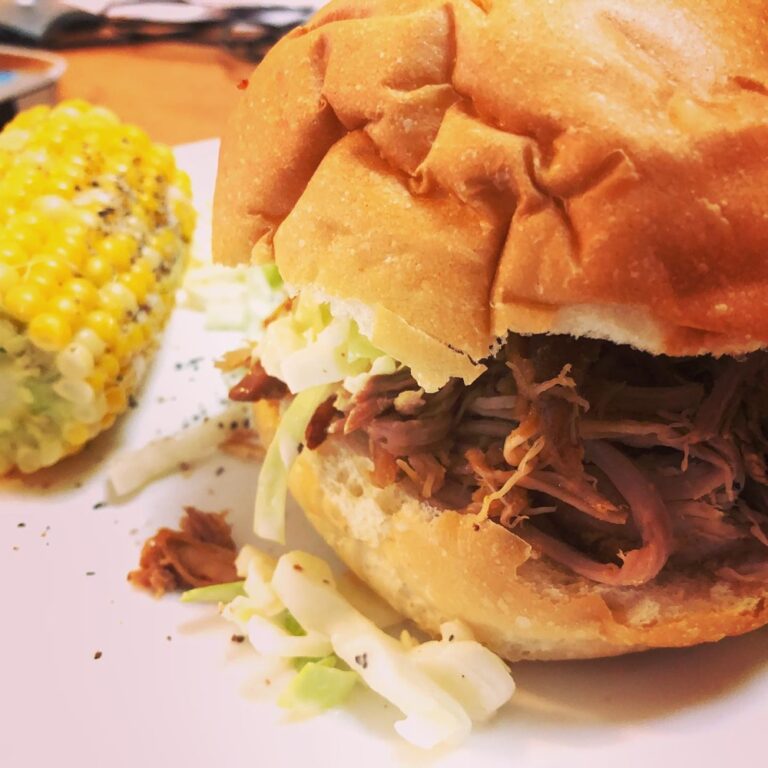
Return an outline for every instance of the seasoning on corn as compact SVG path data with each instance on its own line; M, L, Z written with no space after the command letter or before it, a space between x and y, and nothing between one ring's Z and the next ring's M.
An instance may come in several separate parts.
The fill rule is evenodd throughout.
M72 453L111 424L126 406L170 311L187 258L195 220L188 177L177 169L170 149L152 142L141 129L120 123L111 112L80 101L68 101L52 109L40 106L21 113L0 132L0 476L13 468L30 473Z

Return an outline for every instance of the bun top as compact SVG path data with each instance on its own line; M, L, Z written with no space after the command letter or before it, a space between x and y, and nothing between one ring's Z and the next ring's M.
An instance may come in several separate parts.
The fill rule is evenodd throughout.
M275 260L288 284L356 306L386 352L398 347L400 360L421 359L433 382L450 375L475 376L481 359L508 333L566 333L610 339L658 354L743 353L768 344L768 5L762 0L439 0L336 0L277 44L255 71L233 115L222 144L214 213L214 253L220 262Z

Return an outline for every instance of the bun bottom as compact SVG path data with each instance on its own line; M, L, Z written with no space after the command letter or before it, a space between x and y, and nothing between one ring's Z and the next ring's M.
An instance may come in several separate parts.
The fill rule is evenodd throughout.
M639 587L609 587L585 579L536 554L524 540L492 521L476 524L472 516L435 509L414 496L403 482L379 489L369 479L371 460L347 440L332 438L315 450L303 450L293 468L288 485L311 523L350 568L401 613L432 635L438 635L441 622L459 618L470 626L478 640L508 660L530 659L551 660L612 656L654 648L688 646L741 634L768 623L768 584L756 582L725 582L715 576L715 565L699 564L686 570L667 567L652 583ZM265 400L254 405L255 423L265 441L273 436L279 413L276 405Z

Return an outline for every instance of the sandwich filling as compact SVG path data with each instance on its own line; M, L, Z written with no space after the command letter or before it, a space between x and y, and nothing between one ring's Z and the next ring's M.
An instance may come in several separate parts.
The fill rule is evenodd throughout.
M352 321L332 318L328 308L298 301L270 324L249 372L230 394L241 401L294 395L291 434L300 445L313 450L327 440L356 440L371 456L371 481L380 486L403 481L438 510L452 509L503 525L530 543L534 550L582 577L608 585L640 585L656 577L670 561L680 566L706 559L715 563L721 577L733 580L768 580L768 353L759 352L740 358L675 358L651 355L608 342L557 336L510 337L473 384L452 380L435 393L423 392L409 370L372 347ZM279 429L271 467L268 453L256 515L280 501L269 475L291 463ZM296 414L304 399L306 407L297 422Z

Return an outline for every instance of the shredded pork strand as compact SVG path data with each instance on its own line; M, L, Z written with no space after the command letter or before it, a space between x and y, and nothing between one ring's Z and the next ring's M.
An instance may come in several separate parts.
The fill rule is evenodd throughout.
M544 555L585 578L609 585L634 586L655 578L669 561L696 562L709 557L721 558L720 576L738 581L768 579L768 354L760 351L742 358L675 358L652 356L610 343L564 337L511 337L480 378L468 386L454 380L434 394L423 394L407 369L370 378L327 428L328 439L356 433L366 435L373 463L372 481L382 486L404 478L431 504L489 518L515 531ZM741 569L732 564L750 563Z
M207 586L234 581L237 577L235 562L237 549L231 535L231 528L226 519L226 513L208 513L187 506L178 531L163 527L143 545L139 568L129 573L127 578L130 582L159 596L167 592L194 587Z

